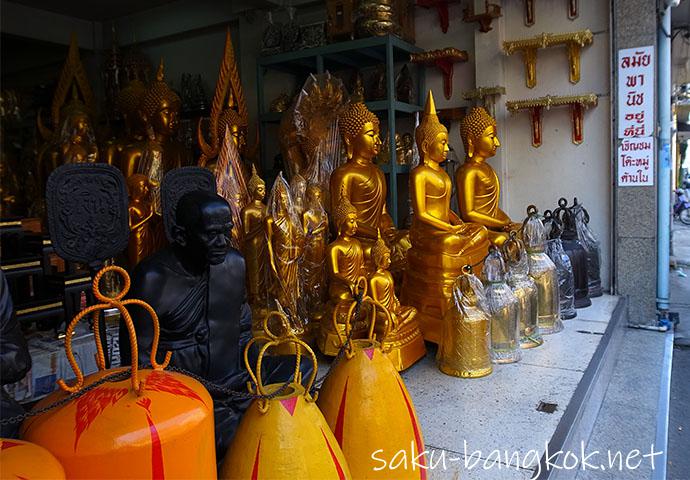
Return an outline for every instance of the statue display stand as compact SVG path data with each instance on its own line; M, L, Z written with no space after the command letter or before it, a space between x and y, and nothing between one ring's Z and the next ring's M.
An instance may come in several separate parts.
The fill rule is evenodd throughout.
M425 339L438 344L443 330L442 321L452 297L453 286L464 265L479 265L487 254L490 243L486 228L478 224L464 223L450 208L452 185L449 175L438 165L446 159L448 151L448 133L437 117L432 94L429 93L423 117L415 133L422 163L413 169L410 176L410 186L414 215L410 235L411 246L407 256L407 265L402 286L401 303L417 308L419 322Z

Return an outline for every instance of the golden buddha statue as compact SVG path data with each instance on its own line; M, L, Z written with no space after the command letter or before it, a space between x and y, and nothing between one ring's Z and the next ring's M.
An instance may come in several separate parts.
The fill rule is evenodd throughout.
M323 191L319 184L310 184L306 190L306 208L302 215L302 225L306 241L302 263L303 300L306 306L305 310L311 319L319 320L323 314L323 305L326 293L325 289L327 284L325 262L329 231L328 215L323 207Z
M490 324L491 318L486 309L486 302L481 281L473 274L471 266L467 265L463 269L463 273L454 281L453 292L453 298L445 315L443 326L443 333L438 349L436 358L439 369L447 375L465 378L476 378L488 375L493 371L490 355Z
M241 156L245 154L247 129L248 125L248 113L237 66L229 27L226 32L224 51L218 78L211 107L209 131L209 140L207 141L201 129L201 119L197 129L197 139L202 153L198 162L200 166L205 166L214 171L217 158L221 149L221 142L224 137L227 128ZM242 171L242 175L248 176L246 171Z
M138 150L137 146L145 140L146 128L139 111L141 101L146 91L146 87L144 83L138 79L134 79L127 84L127 86L120 91L117 98L117 107L122 117L125 129L124 134L121 138L117 138L110 142L104 152L104 159L106 163L116 166L122 170L126 178L134 172L127 172L126 168L133 163L129 157L136 154Z
M358 228L358 210L352 204L343 191L333 207L332 214L338 233L338 237L328 245L326 258L329 284L328 289L329 303L324 317L320 323L320 328L317 340L318 347L324 354L333 356L337 354L340 344L338 333L344 334L346 317L356 289L357 281L366 274L364 263L364 250L356 235ZM353 339L366 331L366 325L353 320ZM338 331L335 326L332 318L336 319Z
M98 159L98 149L95 141L95 137L90 117L83 103L79 100L75 89L73 89L73 97L71 102L65 107L63 115L64 119L60 133L60 153L62 164L79 163L95 163Z
M297 172L292 178L290 182L290 189L296 213L301 218L305 210L306 193L307 187L307 182L305 178Z
M372 248L372 256L377 270L369 278L369 295L389 312L393 323L387 336L382 339L382 346L398 371L405 370L425 355L426 351L423 337L415 318L417 312L415 308L402 305L395 293L393 276L388 270L391 264L391 251L380 236ZM377 323L377 332L381 333L378 327L383 326L384 322ZM377 312L377 315L386 315L382 312Z
M132 152L127 161L125 170L128 175L132 173L141 173L146 175L152 183L155 211L160 213L160 185L164 175L168 171L181 166L188 165L189 153L182 142L176 139L181 103L179 96L168 86L164 79L164 66L162 58L155 78L148 87L141 101L140 112L143 121L146 126L148 139Z
M134 174L127 178L127 183L129 195L129 222L130 234L127 252L129 267L133 268L142 260L156 251L159 247L162 239L159 237L163 234L162 225L162 218L154 212L151 198L150 183L149 179L143 174Z
M357 212L357 230L354 237L361 242L364 251L366 268L369 273L375 271L371 256L371 249L376 241L379 229L384 239L393 249L395 258L404 258L404 252L408 246L407 232L396 229L386 206L387 186L385 177L381 169L372 162L381 149L381 140L379 136L379 119L362 103L351 103L340 116L338 126L347 151L347 162L334 170L330 178L331 212L335 211L340 202L339 198L344 195L354 207Z
M248 188L251 200L241 211L243 238L241 250L245 258L247 274L247 292L249 305L256 309L265 307L266 291L266 279L267 251L266 234L264 228L264 224L267 214L267 207L263 202L266 192L265 182L259 177L254 166L252 166L252 175L249 181Z
M301 224L293 209L293 203L287 182L283 178L281 173L276 179L270 196L268 214L265 219L264 224L267 242L269 265L269 290L272 297L279 302L286 312L295 330L296 335L300 336L308 334L306 318L303 312L299 310L301 291L299 277L299 266L305 243L305 239Z
M509 237L509 232L520 228L520 223L513 223L506 213L499 208L500 190L500 184L496 173L486 160L495 155L497 149L500 145L496 129L496 122L483 107L473 107L463 119L460 128L461 137L466 154L465 162L458 168L455 174L457 194L460 214L464 221L483 225L488 229L491 242L499 246Z
M414 215L410 235L411 247L407 256L408 265L402 287L402 302L417 308L421 327L426 340L439 343L442 328L441 323L451 298L453 285L465 264L473 265L481 262L488 250L489 244L487 230L481 225L463 222L450 208L452 185L450 178L440 165L446 158L449 150L447 129L438 121L432 93L429 93L423 117L415 132L416 140L422 163L413 169L410 175L410 191Z

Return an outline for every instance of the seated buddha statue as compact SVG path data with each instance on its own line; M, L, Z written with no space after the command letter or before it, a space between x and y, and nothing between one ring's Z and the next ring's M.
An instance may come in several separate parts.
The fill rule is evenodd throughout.
M455 176L460 215L464 221L480 224L488 229L490 238L493 243L499 246L508 239L511 230L517 230L522 226L517 223L513 223L506 213L499 208L500 186L496 173L486 160L495 155L497 149L500 145L496 129L496 122L483 107L474 107L462 120L460 130L462 140L466 154L465 162L457 169Z
M416 140L422 163L413 169L410 175L410 191L414 215L410 232L411 247L407 256L408 266L405 273L401 295L403 303L417 308L421 328L426 340L438 343L442 332L442 320L451 298L454 281L460 275L465 264L473 265L482 261L490 245L486 227L472 223L465 223L449 208L452 191L452 183L448 174L439 166L446 158L449 150L447 129L438 120L432 95L430 91L423 117L415 132Z
M426 351L423 337L415 317L417 312L414 307L402 305L396 295L393 277L389 270L391 263L391 254L383 239L379 237L372 249L372 256L377 270L369 278L369 296L388 310L393 323L386 337L381 339L383 349L392 361L398 371L405 370L425 355ZM377 322L377 333L384 322ZM384 312L377 312L377 315L385 315Z
M342 195L346 197L357 212L357 230L354 236L361 244L364 250L365 264L369 273L375 271L371 255L371 249L376 241L380 230L385 242L394 250L394 258L405 258L404 251L408 246L407 231L397 231L386 207L387 187L385 176L378 166L371 162L381 149L381 141L379 134L379 119L362 103L351 103L338 118L338 127L347 151L347 162L333 171L330 180L331 211L335 211ZM394 271L398 265L393 265Z
M366 274L364 263L364 250L356 235L358 227L358 212L343 192L334 206L332 214L338 233L338 237L328 245L326 254L328 281L329 279L328 292L329 300L327 305L326 312L321 321L317 342L319 348L324 354L333 356L337 354L341 343L337 331L344 335L346 316L357 288L358 280ZM352 324L354 330L353 337L365 331L366 327L355 320ZM366 318L361 314L359 318Z
M88 113L81 102L76 98L75 98L65 107L64 119L60 133L60 151L63 164L76 163L94 163L98 161L98 149L95 140L95 136L93 128L93 124Z

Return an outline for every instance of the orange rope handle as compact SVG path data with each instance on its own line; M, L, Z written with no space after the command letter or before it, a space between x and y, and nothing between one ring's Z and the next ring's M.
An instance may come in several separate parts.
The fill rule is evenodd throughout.
M377 309L384 313L384 328L383 333L381 336L381 342L389 335L393 324L393 320L390 312L387 308L377 301L370 297L366 297L363 301L372 305L372 313L371 322L369 327L368 338L371 340L375 340L375 336L374 331L377 318Z
M96 359L100 370L105 369L105 358L102 346L100 342L100 329L98 319L98 311L109 308L117 308L128 331L131 347L132 362L131 369L131 382L133 390L140 394L140 384L138 376L138 347L136 333L132 319L125 305L132 304L141 306L147 310L151 316L153 323L153 339L151 351L151 363L154 369L164 369L168 364L171 357L171 351L167 352L163 364L158 364L155 359L157 351L160 332L158 318L152 307L142 300L132 299L121 301L129 290L131 283L128 273L121 267L114 265L103 267L95 276L93 280L93 289L94 297L104 303L100 303L89 307L78 313L70 323L67 329L65 343L66 354L69 362L76 376L76 383L69 387L63 379L58 380L58 384L61 389L69 393L76 393L82 388L84 380L83 374L74 356L71 338L78 322L88 314L92 314L94 321L94 336L97 347ZM114 297L107 297L100 292L99 285L101 279L108 271L116 271L124 281L123 289Z
M293 336L270 341L261 347L257 361L256 374L257 372L257 389L260 394L265 395L264 387L262 382L261 371L262 360L266 352L269 348L289 343L295 344L296 348L296 365L294 374L296 383L300 381L300 367L302 355L301 352L302 349L307 353L313 364L313 368L305 387L307 393L310 391L316 378L318 367L316 356L314 352L307 343Z
M258 381L250 363L248 355L250 350L251 346L258 341L268 340L264 337L252 337L246 345L244 351L244 360L245 366L251 379L251 383L258 386Z
M341 347L345 345L352 329L351 322L350 322L357 304L357 300L353 299L348 309L345 319L345 328L344 337L343 335L338 327L337 315L339 302L333 310L332 317L333 328L337 335ZM366 277L360 275L355 282L354 287L358 289L357 293L361 294L363 299L366 298L368 290L368 283Z
M262 325L263 332L268 338L272 340L276 340L285 336L289 336L291 334L289 321L286 315L279 311L274 310L269 313L263 320ZM269 325L269 321L274 317L279 319L284 331L283 336L277 335L270 331Z

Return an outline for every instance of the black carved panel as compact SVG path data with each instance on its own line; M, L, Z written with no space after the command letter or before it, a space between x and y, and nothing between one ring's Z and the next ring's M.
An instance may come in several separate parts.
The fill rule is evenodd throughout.
M199 190L216 193L216 183L215 178L212 172L206 168L189 166L177 168L170 171L164 177L161 188L161 197L164 223L166 236L169 242L173 243L172 234L172 229L175 224L177 202L188 192Z
M122 252L127 246L129 234L128 215L128 198L125 180L121 172L116 168L106 164L68 164L57 168L48 179L46 193L49 231L53 245L60 256L65 260L95 265Z

